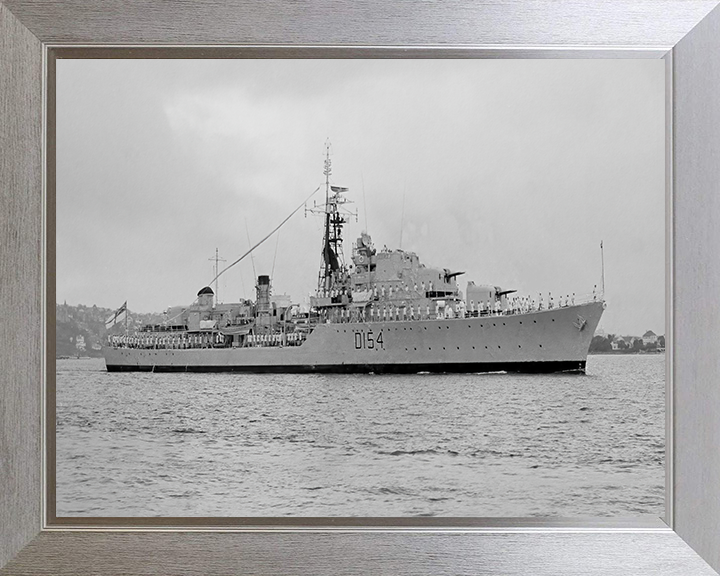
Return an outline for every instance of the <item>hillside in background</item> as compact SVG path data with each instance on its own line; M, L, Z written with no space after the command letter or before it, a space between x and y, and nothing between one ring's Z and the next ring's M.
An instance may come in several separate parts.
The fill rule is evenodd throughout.
M56 304L56 357L75 356L81 356L102 357L102 346L106 341L108 333L113 334L122 334L125 330L125 322L115 325L109 332L105 328L105 321L113 314L114 310L95 306ZM129 310L127 329L132 332L145 324L162 322L164 315L160 313L138 314Z

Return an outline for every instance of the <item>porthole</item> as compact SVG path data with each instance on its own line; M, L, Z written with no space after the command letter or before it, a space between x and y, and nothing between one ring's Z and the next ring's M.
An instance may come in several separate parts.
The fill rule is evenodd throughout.
M541 343L539 346L541 349L543 347Z
M521 321L519 323L521 326L523 322Z
M555 322L555 320L553 317L552 322Z
M473 346L472 349L475 350L475 346Z
M533 323L537 323L537 321L535 320L533 320Z
M498 349L502 348L500 347L502 346L498 345Z
M458 345L457 350L460 350L460 348Z

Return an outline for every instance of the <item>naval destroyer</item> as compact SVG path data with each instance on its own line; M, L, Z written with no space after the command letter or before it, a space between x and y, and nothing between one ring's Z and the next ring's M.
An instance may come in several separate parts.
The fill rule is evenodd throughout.
M348 189L330 184L331 163L328 151L325 160L325 202L307 210L319 212L325 221L317 288L308 310L303 311L286 296L273 294L270 276L257 276L255 300L217 303L211 286L202 287L192 305L168 308L166 322L148 325L135 332L110 335L104 350L107 371L204 372L216 371L297 373L304 372L355 373L484 372L584 372L589 346L606 304L598 291L581 299L569 294L558 299L521 297L514 291L468 281L464 295L457 282L463 272L423 265L415 252L375 248L370 235L363 231L353 244L349 263L345 258L342 233L350 212L345 207ZM116 324L124 305L108 322Z

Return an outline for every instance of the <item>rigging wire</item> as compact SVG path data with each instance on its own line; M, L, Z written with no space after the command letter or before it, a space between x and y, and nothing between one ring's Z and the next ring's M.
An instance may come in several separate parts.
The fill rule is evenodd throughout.
M254 261L254 257L251 250L251 252L250 253L253 271L253 280L257 282L257 276ZM247 218L245 218L246 233L248 242L248 245L252 247L252 245L249 234L249 229L247 221Z
M369 231L367 222L368 214L366 199L364 183L364 176L361 170L361 179L363 199L364 218L365 224L365 232L367 233ZM367 279L366 286L366 290L369 291L370 289L370 264L368 261L368 266L366 278Z
M402 208L401 213L400 232L400 236L399 249L402 249L402 241L404 221L405 202L405 198L406 194L407 185L405 182L404 191L403 189Z
M367 215L368 212L367 207L365 192L364 182L364 178L362 172L361 173L361 181L362 185L363 201L364 216L365 224L365 232L368 232Z
M242 288L242 291L243 297L247 297L244 295L246 294L245 289L244 282L241 270L241 268L239 268L238 271Z
M319 185L310 195L277 226L273 230L236 260L226 267L215 276L208 285L212 284L218 278L225 272L237 264L254 251L258 247L274 234L277 231L301 208L310 200L320 189ZM166 321L166 323L178 318L186 309L184 309L174 317ZM197 297L190 306L194 305L198 301Z
M319 186L301 203L277 226L261 240L253 246L239 258L218 273L216 278L220 276L225 272L237 264L241 261L269 238L277 231L296 213L302 208L305 204L320 188ZM214 278L211 283L215 281Z
M276 238L276 243L271 274L271 278L274 278L274 272L278 249L280 232L278 231Z

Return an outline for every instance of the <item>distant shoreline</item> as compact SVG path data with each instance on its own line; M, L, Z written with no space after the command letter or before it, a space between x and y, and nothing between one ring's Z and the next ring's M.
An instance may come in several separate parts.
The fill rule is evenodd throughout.
M632 351L619 350L615 351L597 351L589 352L588 355L654 355L665 354L665 351Z

